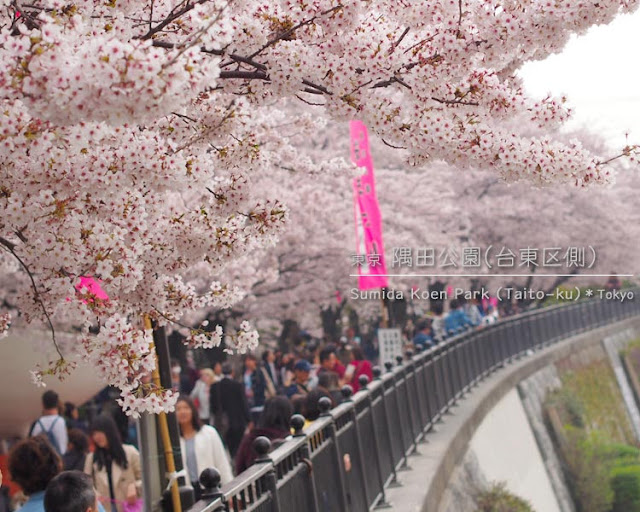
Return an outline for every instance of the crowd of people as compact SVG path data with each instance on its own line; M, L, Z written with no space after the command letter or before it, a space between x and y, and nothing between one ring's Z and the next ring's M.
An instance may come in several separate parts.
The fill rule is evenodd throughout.
M193 486L197 500L200 496L199 476L205 468L214 467L220 472L222 485L254 463L253 441L260 435L269 438L275 448L291 434L290 419L293 414L303 414L307 425L320 417L320 398L327 397L334 407L344 398L340 390L346 383L358 392L362 374L372 379L372 362L366 359L357 337L352 336L349 341L345 336L337 343L326 343L310 340L287 352L267 348L261 355L247 354L235 366L229 361L197 369L192 354L188 351L185 364L171 360L171 385L179 394L175 411L180 433L182 464L185 469L187 483ZM42 396L42 415L32 423L29 437L17 443L10 452L8 468L13 481L20 485L26 501L14 504L22 512L41 512L46 509L46 491L51 482L79 485L90 481L97 494L97 510L108 512L138 512L142 507L142 473L140 455L131 434L128 420L117 407L106 407L89 422L81 420L76 407L69 403L61 404L57 394L49 389ZM481 327L497 321L497 309L494 304L453 300L447 314L436 314L420 321L405 334L408 345L427 348L462 330ZM60 477L61 472L74 472L85 476ZM0 512L9 512L6 505Z
M6 512L13 509L23 512L41 512L48 510L46 493L57 476L63 472L84 474L97 494L98 502L94 509L103 512L136 512L142 509L142 473L139 453L136 447L123 441L123 434L108 406L89 423L80 419L77 408L71 403L61 404L57 392L48 389L42 396L42 415L34 421L30 428L28 437L19 441L11 448L8 458L8 470L12 481L22 489L10 500L0 501L0 512ZM68 512L69 508L54 508L55 512L63 510Z
M237 368L228 362L201 369L195 383L180 377L185 372L174 365L174 383L180 394L176 408L182 439L184 463L198 497L200 490L196 479L204 467L213 466L219 470L224 483L250 466L255 458L251 442L258 436L267 436L275 447L290 434L289 422L292 414L301 414L310 422L320 417L318 402L323 397L328 397L334 406L342 400L341 389L345 384L351 385L355 393L359 388L359 376L365 375L372 380L372 363L366 360L360 347L356 343L324 344L310 343L295 352L284 352L266 349L259 358L252 354L246 354Z
M479 328L498 322L499 314L496 298L492 301L482 301L475 299L468 301L460 298L451 300L449 304L449 310L445 313L441 310L436 311L434 315L417 323L412 341L413 345L425 349L431 347L451 336L456 335L468 329Z
M254 463L253 439L265 435L275 448L291 434L290 419L294 413L303 414L309 423L320 416L318 401L327 396L334 406L342 399L340 388L349 383L357 392L359 375L372 376L372 363L365 359L358 344L344 344L307 345L302 351L287 353L266 349L259 359L253 354L245 355L237 371L230 361L191 372L174 362L172 366L173 387L180 392L174 413L179 427L182 464L186 471L186 482L194 487L196 500L200 497L199 475L205 468L214 467L220 472L223 485ZM81 420L76 407L69 403L62 404L56 392L49 389L42 394L42 414L31 425L28 437L15 443L8 454L8 469L12 482L22 490L10 500L1 492L0 511L43 512L46 508L48 487L62 474L75 471L86 476L95 490L98 501L95 510L102 512L139 512L142 508L142 470L140 454L134 443L129 443L129 427L116 408L103 406L102 411L89 421Z

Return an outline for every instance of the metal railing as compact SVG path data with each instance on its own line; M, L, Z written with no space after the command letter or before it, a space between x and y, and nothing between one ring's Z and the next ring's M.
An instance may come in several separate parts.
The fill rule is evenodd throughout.
M291 511L328 512L359 512L386 505L385 488L396 483L398 471L408 467L407 457L417 450L417 445L451 406L480 381L499 368L526 354L577 334L640 314L640 289L629 289L636 297L631 300L590 300L535 310L509 318L484 328L462 333L418 354L399 359L396 366L388 364L384 376L379 368L374 369L374 381L369 384L366 376L361 376L361 390L353 396L350 386L343 387L344 402L332 410L329 398L320 399L321 417L303 431L304 419L301 415L292 417L293 435L271 453L268 438L257 438L253 445L258 455L257 463L220 489L220 476L215 469L205 470L199 480L204 489L203 498L189 512Z

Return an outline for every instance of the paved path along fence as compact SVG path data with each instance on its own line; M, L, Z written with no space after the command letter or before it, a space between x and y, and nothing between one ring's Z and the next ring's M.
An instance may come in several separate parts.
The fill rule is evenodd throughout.
M580 333L640 314L640 289L632 289L633 300L589 300L535 310L509 318L482 329L465 332L449 339L433 348L399 361L397 365L375 370L373 382L368 383L366 376L361 377L362 389L352 397L350 386L342 390L346 401L330 411L330 400L321 401L322 416L303 431L304 417L294 416L291 422L295 435L270 452L270 441L265 438L257 438L253 446L258 454L257 463L220 489L219 476L215 469L205 470L200 479L204 489L203 499L195 504L190 512L250 511L269 512L362 512L386 505L385 488L397 484L397 473L407 467L407 458L441 417L476 384L501 367L533 351Z

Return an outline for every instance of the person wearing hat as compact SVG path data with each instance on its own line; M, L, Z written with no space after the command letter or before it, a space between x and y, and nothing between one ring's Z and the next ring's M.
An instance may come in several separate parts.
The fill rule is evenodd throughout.
M311 365L307 360L301 359L294 364L294 378L291 384L284 390L288 398L293 398L297 396L304 396L308 394L309 390L308 385L309 377L311 370Z

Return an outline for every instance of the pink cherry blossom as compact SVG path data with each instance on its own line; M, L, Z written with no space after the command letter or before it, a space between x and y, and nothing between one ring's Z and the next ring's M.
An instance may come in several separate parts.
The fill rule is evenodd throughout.
M460 170L484 168L509 181L528 181L540 186L564 183L584 188L613 182L612 167L577 142L562 142L550 134L570 116L561 98L529 99L514 73L523 61L542 58L561 49L571 35L638 8L638 0L586 2L420 1L250 0L191 2L174 1L34 0L25 5L1 1L0 26L0 269L17 276L10 302L25 322L45 323L60 357L41 372L65 376L78 359L93 365L106 381L122 389L122 406L132 414L171 408L176 396L147 382L155 363L141 316L147 315L160 324L184 325L185 315L208 308L228 308L242 299L250 289L242 277L257 268L262 286L274 282L281 268L256 264L290 224L291 199L281 182L296 188L305 204L321 203L328 181L313 190L320 177L351 176L352 170L337 153L311 159L302 149L326 120L340 123L356 118L365 122L373 136L402 149L406 163L419 167L442 160ZM255 349L258 333L247 324L234 333L192 331L186 342L194 346L217 346L225 335L238 353ZM74 288L83 275L97 279L110 300L90 300ZM63 348L54 333L64 325L82 328L79 344ZM621 152L637 164L637 147L630 145ZM6 332L11 317L2 311L0 333ZM311 215L303 221L320 227L325 220ZM305 242L292 229L290 241ZM243 270L236 262L250 261Z

